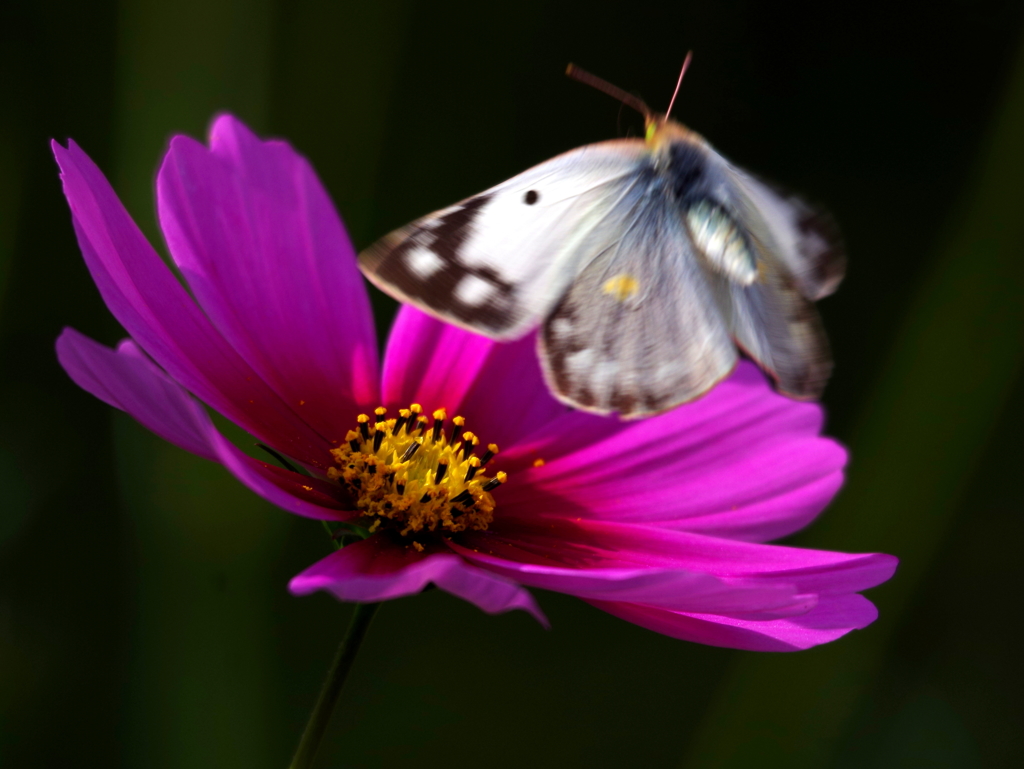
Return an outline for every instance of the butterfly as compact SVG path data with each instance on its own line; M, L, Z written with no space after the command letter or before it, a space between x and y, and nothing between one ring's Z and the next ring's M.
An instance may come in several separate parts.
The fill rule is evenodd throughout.
M578 409L630 419L652 416L703 395L732 372L742 352L772 376L780 392L802 400L819 397L832 369L829 346L813 302L835 291L846 265L830 220L795 197L785 195L724 159L704 138L669 117L675 96L664 115L653 113L640 99L571 65L568 74L614 96L645 115L646 138L617 139L584 146L548 160L488 190L394 231L361 253L358 261L365 276L382 290L445 321L498 340L515 340L538 328L537 349L545 379L556 398Z

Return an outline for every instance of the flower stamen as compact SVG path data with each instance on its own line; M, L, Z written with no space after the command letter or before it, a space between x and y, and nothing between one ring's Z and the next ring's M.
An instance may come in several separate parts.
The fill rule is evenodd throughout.
M475 448L479 443L479 440L474 433L467 431L462 434L463 444L463 458L466 459L474 452Z
M481 465L485 465L499 452L498 445L491 443L493 444L489 444L487 450L481 458Z
M446 413L444 409L437 409L433 414L434 421L433 426L432 443L436 443L441 435L443 430L444 424L446 417Z
M392 432L394 435L398 435L409 420L411 413L410 409L401 409L399 412L399 417L396 421Z
M408 409L400 409L398 418L387 419L385 407L375 408L373 422L367 414L357 416L357 429L348 431L342 446L331 451L337 466L328 469L328 477L339 482L351 495L358 509L373 521L363 525L371 531L385 525L404 536L414 536L420 532L454 532L486 529L492 520L495 503L491 493L508 479L503 471L489 477L480 471L498 452L498 446L492 443L480 458L473 453L480 439L471 432L462 430L467 420L460 415L450 419L454 429L446 432L447 412L442 408L432 412L433 422L429 431L427 418L419 404L411 404Z

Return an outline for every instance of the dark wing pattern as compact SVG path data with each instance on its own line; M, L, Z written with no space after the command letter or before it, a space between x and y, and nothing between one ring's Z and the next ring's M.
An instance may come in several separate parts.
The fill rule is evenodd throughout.
M557 302L580 270L578 245L604 220L646 152L640 140L620 140L585 146L541 164L485 192L423 218L389 235L360 254L359 265L368 279L390 295L418 307L446 321L497 339L516 339L538 325Z

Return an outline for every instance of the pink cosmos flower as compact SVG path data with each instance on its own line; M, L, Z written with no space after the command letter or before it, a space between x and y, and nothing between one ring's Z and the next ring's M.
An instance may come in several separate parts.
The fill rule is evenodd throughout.
M429 582L492 613L521 608L547 623L527 587L570 593L618 617L670 636L713 645L758 650L796 650L827 642L872 622L878 613L859 592L891 577L897 560L881 553L855 555L763 544L806 526L842 485L845 451L821 434L821 408L780 397L749 362L701 400L646 421L624 422L569 410L549 396L536 361L533 338L502 345L441 323L409 307L399 311L380 366L370 304L344 227L309 164L284 142L262 142L231 116L213 123L209 148L187 137L174 137L157 178L159 218L170 252L189 288L184 288L134 224L103 175L77 145L54 145L81 250L103 298L130 336L113 351L68 328L56 343L60 362L77 384L183 449L222 464L249 488L285 510L308 517L358 526L368 536L337 550L292 579L295 594L325 589L344 601L374 602L420 592ZM200 402L218 411L307 471L308 475L251 458L219 434Z

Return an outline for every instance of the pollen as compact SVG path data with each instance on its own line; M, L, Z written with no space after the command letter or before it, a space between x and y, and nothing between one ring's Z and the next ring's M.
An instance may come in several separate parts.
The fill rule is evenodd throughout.
M602 287L603 294L612 296L615 300L621 303L631 298L639 292L640 285L636 278L631 275L624 273L620 273L605 281Z
M466 421L461 415L449 420L445 408L436 409L428 418L419 404L413 404L407 409L399 409L397 417L388 418L385 407L375 409L373 415L361 414L356 418L356 428L348 432L343 445L331 451L337 465L328 469L328 477L343 486L369 521L366 527L372 531L386 526L410 538L421 532L455 532L487 529L493 518L495 500L491 493L508 479L504 472L487 473L487 465L500 451L496 444L488 444L482 455L475 454L481 439L464 428Z

